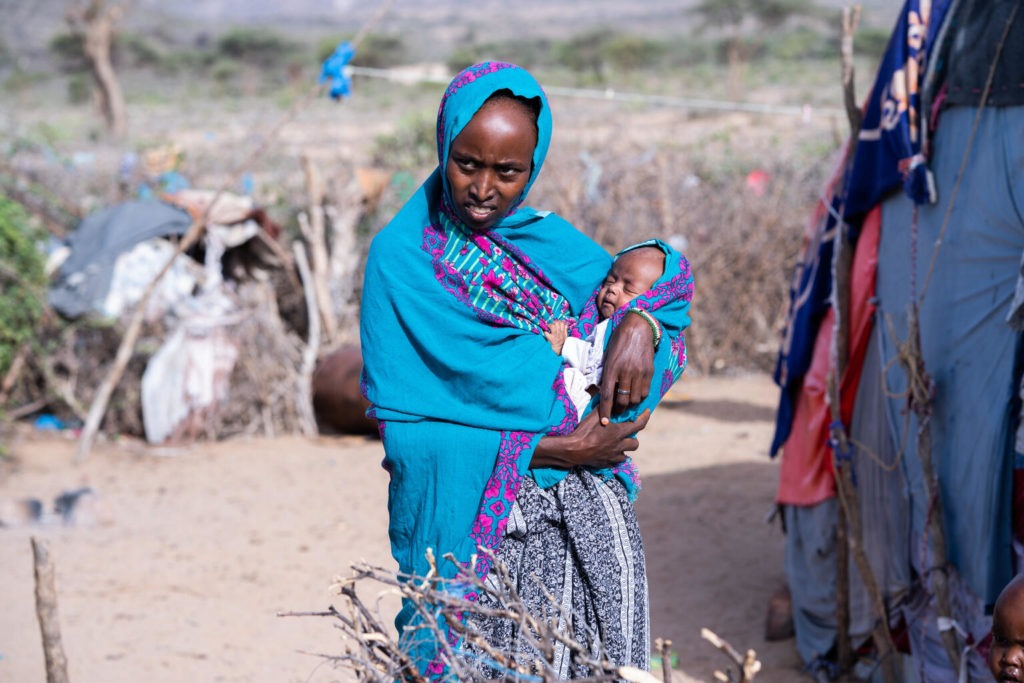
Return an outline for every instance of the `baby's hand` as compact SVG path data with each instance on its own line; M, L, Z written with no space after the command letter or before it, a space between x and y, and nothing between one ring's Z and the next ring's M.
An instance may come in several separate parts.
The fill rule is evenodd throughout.
M562 320L557 320L549 323L549 329L544 334L545 339L547 339L551 345L554 352L560 355L566 339L568 331L568 326L566 322Z

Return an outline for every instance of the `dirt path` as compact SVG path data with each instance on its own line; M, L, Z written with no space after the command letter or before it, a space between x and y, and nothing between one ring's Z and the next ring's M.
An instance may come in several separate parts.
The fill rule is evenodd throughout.
M378 442L354 438L243 440L161 451L127 440L98 447L82 466L72 467L73 439L25 432L13 446L13 457L0 464L0 511L9 516L10 502L34 496L48 504L62 491L87 486L95 491L76 526L48 523L0 527L0 681L39 681L45 678L33 593L31 536L48 539L56 563L61 623L71 682L328 681L350 679L307 653L339 653L339 637L327 619L275 617L279 610L319 610L331 603L330 581L360 559L391 568L386 535L386 474L379 465L383 453ZM766 523L776 483L776 464L766 458L777 392L766 376L733 379L683 379L651 420L637 458L645 482L637 505L650 564L653 635L672 639L680 657L678 681L711 681L713 670L727 664L723 656L698 637L701 626L713 629L739 649L754 648L766 666L759 683L799 680L794 642L765 643L763 629L767 600L782 580L782 533ZM389 615L395 606L389 597L382 605Z

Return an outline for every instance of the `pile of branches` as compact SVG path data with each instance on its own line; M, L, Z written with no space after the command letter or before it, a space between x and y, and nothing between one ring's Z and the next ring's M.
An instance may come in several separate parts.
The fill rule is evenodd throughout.
M240 435L274 435L300 432L300 409L297 404L300 360L305 345L278 308L273 283L252 281L238 284L235 294L240 313L227 332L239 351L230 379L230 397L206 410L188 425L189 432L177 435L181 440L215 440ZM125 321L85 317L70 322L49 309L37 328L34 339L22 347L5 376L6 391L0 393L0 408L8 422L46 413L72 429L84 424L98 388L108 376L125 331ZM149 361L163 343L169 331L164 320L146 322L106 408L101 429L108 435L144 436L141 393L143 375Z
M446 680L478 682L501 680L561 681L553 662L556 643L569 651L576 662L590 672L584 681L628 681L632 683L662 683L653 674L634 667L617 665L599 652L593 652L558 625L572 622L554 598L550 596L552 616L542 619L533 614L518 594L516 580L493 554L487 553L493 569L485 582L478 577L473 566L463 566L455 578L441 579L433 553L428 550L426 557L431 568L425 577L403 578L384 569L364 563L353 564L351 576L335 578L334 588L343 602L341 610L332 605L326 610L315 612L280 612L278 616L328 617L342 633L343 650L339 653L318 655L333 666L351 671L357 680L374 683L391 683L396 680L418 683L427 683L378 611L361 598L359 590L371 586L402 597L416 612L422 632L416 640L437 643L439 657L447 667ZM704 629L701 635L729 658L735 670L714 672L717 680L750 683L761 668L753 649L741 655L712 631ZM525 660L490 644L477 625L483 620L509 620L533 656ZM671 640L656 639L664 683L671 683ZM456 637L454 645L440 625L447 625ZM445 559L458 564L449 554Z

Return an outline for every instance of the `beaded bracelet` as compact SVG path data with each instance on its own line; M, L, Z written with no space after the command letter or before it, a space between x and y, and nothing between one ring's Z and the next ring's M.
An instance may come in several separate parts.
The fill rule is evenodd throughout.
M651 328L653 335L653 344L656 351L660 343L662 335L661 325L657 321L647 310L636 308L630 308L627 312L636 314L646 321Z

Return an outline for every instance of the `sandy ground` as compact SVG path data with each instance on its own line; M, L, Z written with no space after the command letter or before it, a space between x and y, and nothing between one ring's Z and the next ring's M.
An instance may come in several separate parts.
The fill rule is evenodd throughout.
M47 540L55 561L60 621L71 682L350 681L349 673L332 669L311 653L340 653L340 635L327 618L276 616L279 611L321 610L333 602L330 581L360 559L392 569L386 534L386 474L380 467L380 442L354 437L237 440L182 449L152 449L129 439L99 445L82 465L72 465L73 438L21 430L11 445L12 456L0 463L0 505L34 496L49 505L60 492L88 485L95 493L74 526L53 521L0 527L0 682L45 681L40 632L34 606L32 536ZM651 419L636 457L645 481L637 506L649 561L653 635L671 639L680 659L674 681L712 681L714 669L728 666L725 657L698 636L708 626L741 650L755 648L765 668L756 680L769 683L802 680L793 640L766 643L763 636L767 599L782 582L783 535L777 524L767 524L777 479L777 464L767 458L777 392L768 377L684 378ZM394 603L384 600L388 622Z

